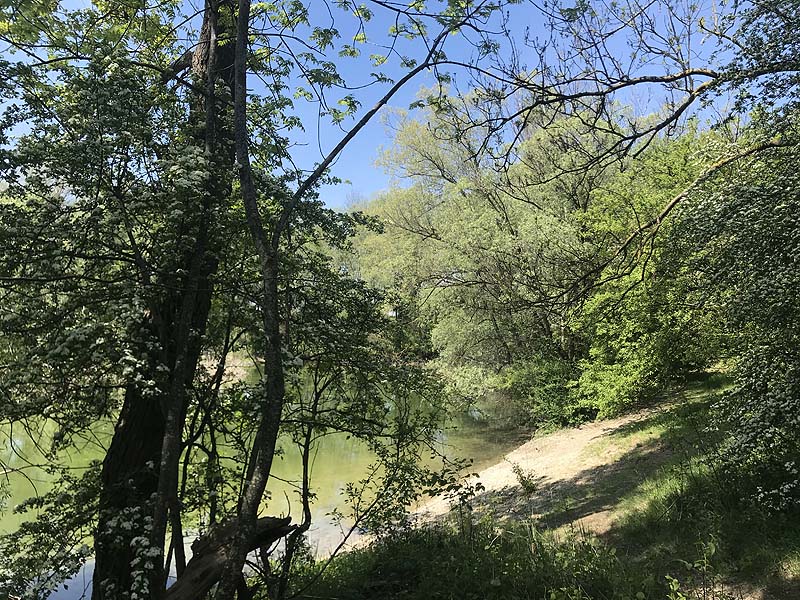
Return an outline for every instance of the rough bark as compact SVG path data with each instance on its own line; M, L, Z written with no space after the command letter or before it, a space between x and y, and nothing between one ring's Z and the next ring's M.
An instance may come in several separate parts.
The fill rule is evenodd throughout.
M131 541L138 533L117 528L112 521L116 518L132 518L137 513L141 516L150 515L152 496L156 490L158 482L156 467L160 458L160 452L163 435L163 420L157 398L143 396L136 386L130 385L126 391L123 406L111 444L103 462L101 477L102 484L98 530L95 537L95 561L92 600L116 600L131 588L131 563L135 557Z
M151 546L161 551L156 560L156 570L153 576L153 597L159 597L166 581L166 575L161 567L164 563L163 556L169 511L179 511L179 502L177 494L179 465L182 448L182 436L188 403L188 391L193 381L202 350L202 335L205 331L211 302L211 283L208 278L217 265L207 254L208 223L204 222L193 257L191 270L174 327L169 333L168 339L162 342L172 356L168 357L171 370L168 394L162 404L164 427L160 456L158 485L152 515Z
M180 504L177 496L179 463L182 450L182 436L188 403L188 396L202 352L202 341L207 325L213 289L212 277L217 267L216 246L220 245L213 237L213 207L230 193L229 181L213 177L191 227L180 234L191 241L191 249L181 260L186 276L161 286L167 295L154 302L147 322L160 347L145 378L160 381L161 395L143 398L131 384L103 466L98 532L95 547L96 560L92 600L120 600L127 597L134 585L131 563L136 557L131 541L144 535L158 556L151 556L152 567L147 578L150 598L162 598L166 581L163 553L171 510L173 523L180 520ZM218 68L216 52L216 4L208 4L204 15L203 38L197 48L192 65L196 77L207 79L206 92L192 109L193 119L206 125L196 141L205 146L207 153L223 164L231 162L228 151L217 153L216 127L218 107L212 97ZM128 512L140 520L129 530L118 527L114 519ZM159 363L169 368L168 378L159 377L156 367ZM222 60L221 67L229 75L231 65ZM145 516L149 519L149 532L143 530Z
M208 278L216 263L207 259L204 250L197 250L203 253L202 267L188 283L163 305L158 328L162 351L158 361L152 361L153 379L157 381L154 365L163 361L170 369L168 380L162 384L168 393L158 396L146 395L134 384L128 385L123 406L101 473L102 488L95 551L96 560L93 578L93 600L119 600L127 597L132 585L132 562L136 555L133 540L143 535L147 517L150 527L150 546L163 550L165 539L168 507L177 505L177 469L181 448L181 436L187 403L186 390L191 384L201 353L200 333L205 330L210 307L211 289ZM153 568L148 576L150 596L158 599L164 588L163 556L153 558ZM120 519L134 523L129 529ZM172 303L180 304L177 310L170 308Z
M236 158L239 168L239 178L247 221L260 261L264 297L263 310L263 322L265 343L263 399L261 415L245 477L244 489L237 511L237 527L227 555L219 586L215 596L219 600L232 600L235 594L247 553L257 532L256 527L257 514L269 477L277 443L285 394L281 349L280 318L278 284L279 268L278 235L268 239L259 212L249 153L249 139L247 127L247 47L249 28L250 0L239 0L238 5L236 40L234 58L234 135Z
M233 539L238 528L236 522L232 521L213 530L211 534L197 540L192 546L193 556L187 565L183 576L171 587L167 590L164 600L196 600L204 597L220 579ZM292 532L295 527L290 525L291 518L265 517L257 520L252 540L247 550L249 552L271 544Z

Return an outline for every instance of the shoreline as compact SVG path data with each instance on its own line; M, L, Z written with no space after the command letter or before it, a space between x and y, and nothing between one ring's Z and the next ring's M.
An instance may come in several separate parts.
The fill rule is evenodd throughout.
M559 487L569 482L575 485L588 484L588 474L597 469L611 466L623 452L611 442L611 436L617 431L632 423L643 420L666 407L648 408L611 419L586 423L580 426L562 429L549 433L535 436L505 454L502 459L479 471L477 477L468 479L469 485L482 484L483 488L468 500L476 513L490 513L501 521L507 519L530 518L537 520L543 517L548 504L552 503ZM451 500L443 495L426 500L411 513L422 522L432 522L451 512ZM604 533L611 525L611 511L605 510L585 515L571 523L593 533Z

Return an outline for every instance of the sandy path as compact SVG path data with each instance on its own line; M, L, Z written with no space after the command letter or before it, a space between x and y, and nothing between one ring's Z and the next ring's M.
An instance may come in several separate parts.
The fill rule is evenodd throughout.
M579 427L561 430L532 439L505 455L501 461L479 472L477 481L481 482L486 490L476 498L479 505L483 498L499 495L506 497L522 495L518 477L514 472L517 467L535 482L537 491L528 498L527 506L541 505L552 498L553 491L566 482L575 485L581 483L582 475L600 467L613 464L621 452L613 443L605 444L599 442L625 425L645 419L654 413L653 408L614 419L585 424ZM450 501L443 497L437 497L423 504L415 512L425 519L431 519L446 513L450 510ZM607 509L581 517L579 521L584 528L600 533L608 528L609 522ZM530 516L537 516L535 507Z
M657 430L631 435L630 431L650 418L674 405L662 405L610 420L596 422L534 438L508 453L501 461L479 472L478 479L486 489L469 502L478 513L489 513L499 520L524 518L543 519L540 523L545 527L570 526L600 535L609 531L619 513L618 502L624 491L632 489L649 474L670 460L673 450L663 443ZM796 582L785 582L785 590L779 585L773 594L760 586L745 582L725 580L726 589L739 600L782 600L800 598ZM421 520L432 520L448 512L451 506L449 499L438 497L425 503L415 511ZM534 491L525 493L514 468L521 470L533 485ZM574 501L565 507L562 502L568 497Z

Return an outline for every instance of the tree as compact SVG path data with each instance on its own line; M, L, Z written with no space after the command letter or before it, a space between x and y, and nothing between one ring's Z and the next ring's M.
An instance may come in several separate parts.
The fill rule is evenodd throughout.
M797 352L797 304L798 272L795 258L798 250L797 228L798 182L794 167L796 152L794 148L785 154L754 159L724 180L696 192L676 216L675 251L683 256L684 268L703 274L703 284L696 293L706 295L718 308L730 354L735 359L735 384L717 406L717 416L726 433L719 462L722 468L742 496L771 511L794 510L799 503L797 469L800 458L797 421L798 373L800 362ZM759 119L755 119L753 135L758 135ZM792 117L787 113L782 119L784 127Z
M540 10L550 26L549 38L524 38L533 64L523 64L521 51L493 69L472 69L471 93L430 93L423 99L434 115L425 126L410 125L397 136L404 148L391 158L426 191L419 195L406 190L389 219L393 226L421 237L413 260L439 288L454 288L445 304L468 306L462 313L441 310L433 327L439 349L453 348L455 361L492 363L496 372L514 361L508 348L523 349L518 332L535 330L535 324L516 327L506 313L536 306L550 313L560 301L578 314L589 297L591 314L583 316L582 331L594 357L583 381L590 396L609 395L603 403L611 411L611 398L633 395L664 380L671 369L701 363L703 358L688 346L683 360L671 360L664 351L675 346L668 329L695 317L695 311L652 313L658 294L677 294L696 285L688 277L658 290L633 290L665 267L678 276L686 276L670 254L660 261L661 250L674 243L664 222L699 190L716 186L735 164L743 169L756 157L792 147L797 141L791 116L796 102L797 64L796 13L780 3L752 3L705 15L703 6L681 2L593 4L588 3L544 5ZM495 216L507 239L516 237L518 205L555 192L576 198L588 216L573 227L576 240L596 244L594 252L571 245L578 267L569 271L562 256L559 282L542 277L554 258L529 247L510 251L498 244L491 215ZM663 141L698 126L693 114L717 127L719 139L707 135L695 158L683 153L684 168L662 162L665 174L642 177L641 171L678 148ZM769 128L761 126L758 136L742 135L742 125L760 101L771 114ZM561 222L558 235L537 224L549 249L572 236ZM643 303L628 312L629 322L611 323L603 314L616 307L630 308L634 300ZM453 237L441 223L457 220L471 210ZM446 191L451 190L459 209L446 217ZM647 97L643 112L624 107L640 95ZM727 93L735 100L726 113L718 102ZM493 298L509 312L486 310ZM559 141L554 138L566 122L569 130ZM615 219L626 203L634 212ZM436 289L424 303L447 293ZM408 144L407 139L425 138L425 144ZM604 329L605 343L598 339L599 326ZM525 379L521 387L530 387L535 380ZM430 267L419 259L432 256ZM615 378L619 387L604 385Z
M537 62L528 68L516 61L500 76L488 71L481 72L488 102L461 121L463 128L488 128L504 143L486 147L501 172L516 161L515 146L544 106L558 114L578 116L587 135L596 132L610 141L602 149L587 152L583 163L562 172L584 171L645 153L650 146L681 131L694 113L722 132L728 126L736 135L685 187L639 221L606 260L600 263L587 291L630 277L655 256L659 241L679 245L685 254L666 258L675 265L679 256L702 268L688 289L691 298L718 298L715 314L726 324L721 334L730 336L737 360L738 386L723 405L722 419L727 420L730 433L723 455L729 474L746 481L740 491L784 509L796 503L796 428L790 416L796 391L796 358L786 344L795 335L785 319L793 311L777 281L791 283L785 251L793 245L784 235L789 224L795 180L783 168L793 163L797 145L798 25L798 2L746 2L711 8L688 2L559 3L542 7L554 33L548 40L529 40ZM667 218L674 218L684 241L665 235ZM619 106L638 101L645 106L638 114ZM728 295L731 289L741 290L741 304ZM438 104L449 114L458 114L449 103ZM674 272L687 275L681 266Z
M430 111L425 121L401 120L392 150L385 153L383 163L412 187L393 190L369 208L386 220L394 253L389 266L379 258L388 254L382 246L375 252L369 243L361 243L364 265L378 265L378 272L394 268L397 282L416 309L406 310L424 319L442 372L447 374L459 394L474 401L500 388L514 397L514 405L526 407L513 417L540 425L546 421L569 421L572 409L565 388L584 343L572 331L572 313L579 310L582 300L571 292L574 282L592 269L599 250L581 221L604 177L601 173L552 180L547 186L530 183L533 178L556 169L555 160L574 160L568 141L575 130L567 120L531 133L520 151L526 158L500 174L473 153L484 138L477 128L456 147L444 141L457 134L452 120ZM523 402L519 395L546 390L542 397ZM523 371L538 381L519 381Z
M265 538L256 517L267 485L286 403L288 322L300 308L296 303L289 249L295 236L336 236L337 227L351 228L353 219L332 219L314 192L349 141L415 76L448 64L444 50L455 35L480 48L500 7L497 3L443 3L435 9L375 2L372 7L391 23L383 54L369 57L375 68L393 65L394 73L372 72L368 84L384 91L310 172L293 166L287 130L302 124L291 112L293 94L318 100L322 112L341 125L361 106L335 65L340 58L359 57L374 9L342 1L322 16L295 2L268 5L209 1L196 13L183 14L183 4L170 2L152 6L107 1L83 10L28 1L2 9L0 36L21 58L16 62L3 62L5 102L3 172L3 290L8 302L3 327L9 377L3 382L6 421L55 419L60 425L52 457L102 418L116 424L105 458L79 481L67 477L39 506L72 505L71 518L31 526L6 540L6 548L21 550L25 540L36 543L49 533L95 530L95 598L163 597L167 565L174 555L180 576L185 576L181 544L185 515L182 481L193 450L222 430L215 417L225 356L254 321L247 313L257 310L258 329L250 334L262 358L263 378L251 409L258 424L248 442L240 495L234 501L221 537L227 547L217 597L230 598L241 583L245 555ZM81 562L74 552L75 535L65 535L64 546L39 555L41 566L23 571L9 589L26 590L37 580L45 591ZM351 41L331 21L334 11L352 27ZM212 352L220 358L216 371L208 372L201 361ZM339 277L319 276L315 283L334 291ZM259 78L259 95L248 96L248 75ZM234 243L247 223L251 244ZM246 284L254 271L261 283L257 293ZM342 95L336 108L327 99L339 90ZM173 537L165 557L167 530Z
M9 68L22 93L23 109L9 113L29 129L5 158L6 197L3 232L11 238L4 248L4 288L11 307L5 333L15 339L4 389L17 408L7 418L51 418L60 424L53 453L100 419L116 419L117 425L100 471L95 542L95 597L116 597L163 588L163 547L170 512L174 539L182 538L176 486L182 433L201 356L217 266L227 258L220 243L227 233L224 215L230 194L232 157L224 147L224 115L211 96L166 94L155 70L137 68L126 46L136 44L144 55L159 57L165 50L153 42L169 33L171 25L159 15L148 15L133 32L134 19L104 18L95 10L42 13L22 22L40 26L28 44L10 25L9 40L32 57ZM219 68L196 51L193 78L215 91ZM33 50L42 41L52 58L39 60Z
M472 142L447 143L454 134L451 115L431 112L423 122L401 117L392 149L382 159L405 184L366 206L367 211L385 220L387 233L363 235L358 243L363 275L395 288L405 299L405 316L415 318L429 337L437 365L459 396L494 407L514 423L563 424L600 414L609 415L662 389L664 385L713 359L712 326L697 310L685 308L682 298L695 285L692 276L673 265L668 224L663 226L660 238L639 252L633 245L622 266L618 253L631 233L698 178L704 166L731 152L725 134L690 132L678 139L654 141L645 152L608 166L564 172L582 164L588 144L580 119L545 119L542 128L530 127L517 152L521 158L501 173L472 153L484 137L474 128ZM595 133L591 138L602 150L603 136Z
M798 26L800 22L797 2L751 2L731 5L726 12L705 12L701 4L668 2L655 5L628 2L601 9L589 3L571 7L559 6L550 13L558 31L566 34L575 49L565 61L558 80L547 69L537 72L537 83L526 87L534 99L512 118L525 118L526 112L542 103L567 111L591 108L601 121L613 112L614 103L641 89L660 90L665 105L650 119L619 118L616 126L600 128L616 136L616 142L586 162L608 161L625 154L638 153L679 126L692 109L709 118L718 129L728 126L738 134L683 190L664 203L662 208L630 232L605 267L607 280L633 272L636 267L630 256L650 257L656 235L665 231L664 222L673 216L675 228L667 241L679 249L670 259L682 274L690 273L689 298L713 306L736 363L737 386L720 406L720 422L727 422L727 438L721 456L727 474L742 495L783 510L796 504L797 429L793 421L797 360L788 348L795 329L787 322L794 309L784 292L794 279L785 254L793 245L785 232L791 225L795 180L785 169L794 162L797 145ZM623 63L616 51L624 43L631 53ZM597 118L586 120L587 128L597 129ZM728 94L731 100L729 107L719 106Z

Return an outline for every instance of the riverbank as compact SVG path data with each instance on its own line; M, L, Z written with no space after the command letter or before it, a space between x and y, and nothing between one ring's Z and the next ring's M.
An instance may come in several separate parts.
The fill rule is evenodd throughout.
M621 598L731 600L791 600L800 597L800 514L770 513L732 490L715 471L713 459L716 443L711 406L728 384L724 376L711 376L663 395L661 402L620 417L534 437L510 451L467 482L477 493L460 495L460 502L436 497L414 511L423 526L361 547L335 560L332 573L315 592L349 598L370 598L374 586L381 586L384 598L581 598ZM424 580L441 591L439 596L410 581ZM440 581L463 591L467 595L455 596ZM441 561L447 561L461 576L456 578ZM409 564L400 569L398 555Z
M800 514L769 514L751 502L737 498L713 469L715 444L711 405L728 384L724 377L711 377L665 394L659 403L614 419L594 422L536 437L516 448L495 464L479 472L474 482L485 488L467 501L472 522L488 521L503 526L529 522L564 539L585 535L610 547L633 568L663 582L668 577L677 576L697 587L697 579L709 580L718 589L697 597L756 600L788 600L800 597ZM423 520L442 519L452 506L446 498L436 498L418 509Z
M489 516L501 522L510 519L546 519L558 504L562 504L577 492L585 498L594 493L582 487L595 485L604 472L625 470L625 466L620 462L621 456L643 442L643 436L624 441L621 435L626 429L632 429L668 407L660 406L639 411L614 419L587 423L579 427L564 429L531 439L509 452L494 464L480 471L472 483L480 483L484 489L469 501L472 509L480 516ZM579 508L575 505L569 520L564 523L595 533L603 533L609 529L612 516L609 503L596 499ZM437 497L420 506L415 512L423 520L430 520L450 512L452 501L445 497ZM654 447L640 453L639 468L656 468L671 456L669 450L663 447Z

